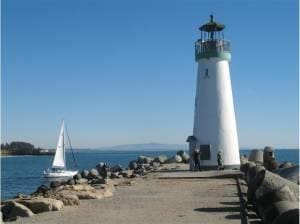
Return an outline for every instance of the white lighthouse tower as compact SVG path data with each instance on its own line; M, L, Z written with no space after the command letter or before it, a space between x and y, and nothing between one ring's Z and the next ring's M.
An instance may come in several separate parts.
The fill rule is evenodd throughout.
M193 136L189 136L187 140L190 146L190 154L192 158L195 148L199 148L201 153L201 160L200 164L203 169L215 169L217 166L217 154L220 153L225 168L234 168L240 165L239 149L233 100L230 76L229 63L231 59L230 42L224 39L223 31L225 26L214 21L212 14L210 21L199 28L201 32L201 39L197 40L195 44L195 58L198 63L197 84L195 103ZM193 166L193 158L190 160L191 170Z

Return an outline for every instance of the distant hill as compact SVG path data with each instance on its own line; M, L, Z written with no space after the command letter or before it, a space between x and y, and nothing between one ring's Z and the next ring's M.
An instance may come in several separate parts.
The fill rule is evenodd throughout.
M108 147L103 147L95 149L93 150L103 150L122 151L161 151L180 150L187 149L187 145L181 144L170 144L152 143L148 143L144 144L136 144L120 145Z

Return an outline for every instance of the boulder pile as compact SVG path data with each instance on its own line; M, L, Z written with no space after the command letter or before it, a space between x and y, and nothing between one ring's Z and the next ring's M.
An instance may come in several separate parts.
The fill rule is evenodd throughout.
M264 152L257 150L253 150L250 154L250 158L246 159L245 155L241 157L241 165L240 169L243 173L244 178L247 184L247 203L252 205L254 210L264 223L270 223L274 224L285 223L298 223L299 211L299 166L288 166L285 168L278 168L273 151L270 147L265 147Z
M13 221L21 217L29 217L39 213L51 211L59 211L65 206L72 206L80 204L80 200L93 199L101 199L105 197L109 197L113 195L114 187L114 183L110 180L102 177L99 173L97 167L94 169L81 171L71 178L67 180L57 181L50 182L49 187L45 185L38 186L37 190L30 195L19 195L15 198L11 200L1 202L1 212L3 221Z
M165 163L188 163L189 159L189 155L183 151L178 151L173 157L169 158L164 155L160 155L154 158L140 155L136 160L130 162L126 170L122 165L118 164L110 167L107 163L101 162L97 164L95 168L88 170L85 169L78 173L68 180L56 181L50 182L49 186L43 185L39 186L36 191L29 195L19 195L13 199L1 202L1 213L3 221L13 221L21 217L29 217L39 213L51 211L59 211L65 206L74 206L80 204L80 200L99 199L112 196L114 191L114 186L130 185L133 180L130 179L146 175L149 172L157 170Z
M136 177L145 175L148 172L154 171L158 169L164 164L175 163L189 163L190 158L189 154L182 150L179 150L175 155L168 158L168 157L164 155L160 155L154 158L141 155L135 160L129 162L128 169L133 171L132 175L129 176L131 177Z

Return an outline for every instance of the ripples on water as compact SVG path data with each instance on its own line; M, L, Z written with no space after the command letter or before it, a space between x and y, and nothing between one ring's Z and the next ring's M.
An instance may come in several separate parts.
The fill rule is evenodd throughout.
M15 196L20 193L28 194L36 190L37 187L42 184L48 184L47 180L42 177L44 169L51 166L53 156L10 156L6 157L1 157L1 199L4 200ZM116 151L111 152L105 151L98 151L96 152L75 153L75 154L80 170L94 168L98 163L102 161L106 162L110 165L120 164L127 168L128 162L135 159L140 155L153 156L157 156L164 153L167 157L174 155L177 151L165 151L161 152L157 151L124 151L120 152ZM275 153L277 160L281 161L291 161L294 163L298 164L299 162L298 150L276 150ZM71 154L67 153L67 159L68 169L72 168L72 158ZM249 154L250 150L242 150L240 154Z

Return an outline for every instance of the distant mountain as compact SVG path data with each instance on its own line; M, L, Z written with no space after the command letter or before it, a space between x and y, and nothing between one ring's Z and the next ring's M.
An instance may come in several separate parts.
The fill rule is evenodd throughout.
M176 150L180 150L187 149L187 146L183 144L170 144L152 143L147 143L145 144L136 144L120 145L108 147L103 147L95 149L93 150L104 150L123 151L163 151Z

